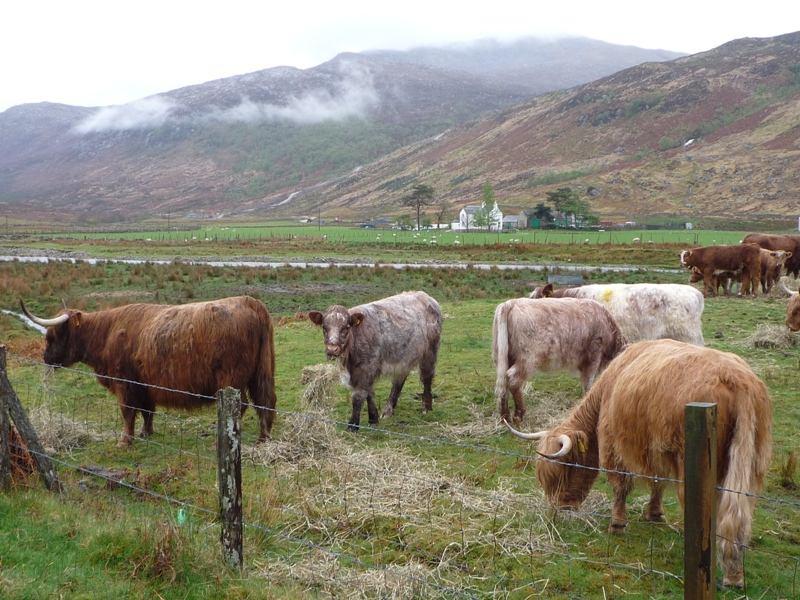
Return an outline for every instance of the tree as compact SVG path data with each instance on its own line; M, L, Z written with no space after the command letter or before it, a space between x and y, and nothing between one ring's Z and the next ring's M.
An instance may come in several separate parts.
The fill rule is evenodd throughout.
M551 207L542 203L538 203L534 209L533 216L537 219L542 223L547 224L552 223L553 217Z
M437 224L441 225L446 213L452 210L452 205L449 201L442 199L439 203L435 215Z
M472 225L478 228L486 227L489 225L490 217L489 211L483 205L474 211L472 217Z
M403 197L403 205L413 207L416 211L416 216L417 230L420 230L420 221L421 207L429 205L433 203L435 192L433 187L426 184L417 184L413 186L411 193Z
M594 217L590 213L590 205L587 201L581 200L579 194L568 187L563 187L553 191L546 193L547 200L553 204L558 212L567 215L573 215L576 221L586 221Z

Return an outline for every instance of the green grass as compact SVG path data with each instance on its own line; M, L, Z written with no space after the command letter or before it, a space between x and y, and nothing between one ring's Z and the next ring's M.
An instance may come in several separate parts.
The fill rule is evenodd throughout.
M610 492L602 475L581 515L550 512L535 481L532 447L495 428L490 325L496 303L523 294L547 275L521 271L462 269L245 269L174 264L0 264L0 307L16 311L20 295L35 312L52 317L64 296L70 305L96 310L133 301L186 302L246 293L260 297L276 318L278 415L272 444L251 451L258 427L251 409L244 416L246 456L244 470L245 568L240 574L224 567L218 541L213 409L190 413L158 410L152 442L139 441L126 450L115 447L122 426L115 400L91 375L64 370L46 376L42 367L9 359L9 377L31 416L72 434L54 457L77 466L102 466L124 472L126 484L151 492L113 485L71 468L58 467L66 492L57 497L32 480L0 496L0 596L10 598L87 598L116 596L138 598L351 597L451 597L457 594L393 574L400 569L416 578L481 597L561 597L672 598L683 594L680 582L665 573L682 573L683 520L674 492L666 497L668 525L651 526L640 519L647 493L638 487L629 501L631 523L625 536L610 538L606 533ZM336 385L328 415L337 422L325 444L306 439L303 452L292 434L300 412L304 414L302 368L324 362L321 330L294 314L336 302L352 305L409 289L424 289L439 300L446 315L431 414L422 414L415 373L409 378L394 416L381 422L379 431L346 432L351 407L347 388ZM778 297L707 299L703 322L707 346L741 354L768 386L775 405L774 454L765 495L785 502L758 502L752 546L746 560L749 598L793 598L800 539L800 492L781 486L781 469L799 445L800 348L755 348L746 341L759 324L783 324L786 301ZM657 265L677 260L674 246L599 245L589 252L580 244L524 246L527 252L550 251L561 260ZM565 372L534 375L525 428L546 427L549 416L578 402L581 394L577 378ZM41 338L13 318L0 314L0 335L11 356L41 357ZM686 281L685 274L641 271L585 275L592 281ZM476 257L512 256L505 245L482 246ZM158 496L167 494L190 505L185 523L177 524L177 505ZM222 256L238 248L217 242L207 255ZM388 393L389 383L382 380L375 390L380 409ZM376 245L344 246L348 253L370 254ZM720 589L718 598L739 598L740 592ZM366 569L358 561L388 570Z

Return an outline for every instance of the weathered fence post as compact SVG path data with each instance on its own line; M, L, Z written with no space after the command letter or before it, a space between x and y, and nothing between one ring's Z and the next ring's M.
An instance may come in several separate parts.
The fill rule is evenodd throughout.
M688 403L685 410L685 466L684 470L685 492L685 529L684 600L709 600L715 598L716 584L716 497L717 461L716 450L717 428L717 404L701 403Z
M10 490L11 484L10 440L10 420L7 397L4 393L0 393L0 490L5 491ZM5 346L0 346L0 367L5 374Z
M6 350L4 345L0 345L0 393L4 398L4 402L8 405L9 412L21 437L30 452L40 474L44 478L46 486L52 491L62 491L61 485L53 465L40 442L37 434L29 419L6 374Z
M243 562L242 549L243 545L242 524L241 471L241 404L240 391L229 387L217 392L218 408L217 431L218 477L220 499L221 541L225 558L230 568L240 568Z

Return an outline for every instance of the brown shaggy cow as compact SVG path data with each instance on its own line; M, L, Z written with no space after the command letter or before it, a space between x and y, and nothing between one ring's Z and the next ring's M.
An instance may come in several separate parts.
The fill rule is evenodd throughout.
M522 387L535 371L571 370L580 372L582 389L585 394L593 383L596 376L621 350L627 342L614 319L606 308L593 299L571 298L555 299L551 298L535 299L519 298L499 304L494 314L492 355L496 366L495 396L500 417L509 419L508 397L509 391L515 403L514 421L522 421L526 411Z
M781 287L789 297L786 313L786 326L792 331L796 331L800 330L800 293L790 290L786 287L785 283L781 282Z
M750 233L742 240L742 243L754 243L767 250L782 250L793 253L785 262L786 275L793 275L796 279L800 273L800 236L794 235L786 235Z
M258 413L260 429L259 443L269 438L275 415L276 397L274 385L275 361L272 324L266 306L247 295L213 301L174 306L167 305L135 304L92 313L74 309L63 309L54 319L41 319L30 314L21 301L23 312L33 321L47 328L44 360L47 364L67 367L80 361L94 369L100 383L117 396L124 422L124 431L118 445L122 447L130 444L133 438L136 413L140 412L143 418L142 437L153 433L153 417L157 405L189 409L215 403L214 393L230 385L240 391L244 413L246 389Z
M761 490L770 462L771 449L772 403L764 384L739 356L670 340L654 340L631 345L609 365L583 400L563 423L552 430L531 434L514 433L528 439L540 439L538 451L551 460L537 462L536 475L550 503L561 508L578 508L586 498L597 476L597 468L610 469L607 476L614 491L614 503L609 533L622 533L627 523L625 512L626 497L633 488L635 474L648 477L652 492L645 519L649 521L663 520L662 498L665 485L663 479L684 480L685 432L685 405L691 402L708 402L717 404L717 483L723 488L717 509L719 545L725 585L741 586L743 582L742 549L749 541L756 494ZM683 507L683 485L678 484L678 496Z
M381 374L392 373L392 388L381 417L385 418L392 415L405 382L412 368L419 364L420 379L423 385L423 412L431 412L433 395L431 388L439 349L443 317L436 299L421 291L400 294L349 309L339 305L330 306L325 312L311 311L308 315L312 322L322 327L327 357L332 360L338 359L347 371L352 392L352 413L348 428L355 432L359 427L361 410L366 399L370 426L378 425L379 419L374 397L374 383Z
M739 295L748 291L752 282L752 292L754 296L758 296L758 288L761 278L761 268L760 247L754 244L736 244L734 245L722 245L701 247L682 251L680 255L680 261L682 266L688 269L695 267L703 273L704 279L704 295L708 296L710 290L715 297L718 291L712 288L711 279L716 271L742 271L742 287Z

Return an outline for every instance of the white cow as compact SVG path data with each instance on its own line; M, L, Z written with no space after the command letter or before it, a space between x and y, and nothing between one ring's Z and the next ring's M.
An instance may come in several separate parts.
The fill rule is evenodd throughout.
M680 284L660 284L643 283L639 284L595 284L554 290L552 284L538 287L530 294L530 298L571 297L594 299L607 308L630 343L646 340L668 338L704 347L701 318L704 307L704 295L692 286Z

